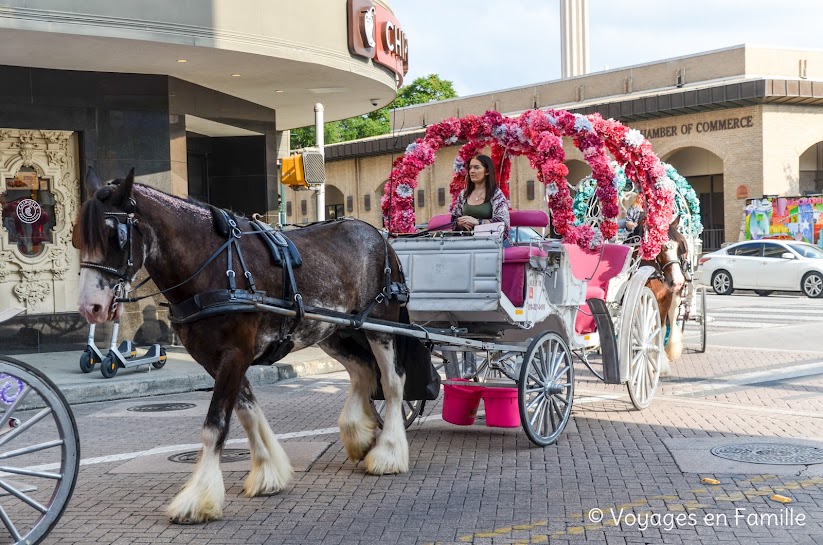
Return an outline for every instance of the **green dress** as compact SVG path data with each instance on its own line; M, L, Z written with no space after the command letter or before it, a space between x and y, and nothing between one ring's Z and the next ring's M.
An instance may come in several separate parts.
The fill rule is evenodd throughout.
M467 203L463 206L462 215L474 217L479 220L488 220L492 218L493 210L491 200L478 205L470 205Z

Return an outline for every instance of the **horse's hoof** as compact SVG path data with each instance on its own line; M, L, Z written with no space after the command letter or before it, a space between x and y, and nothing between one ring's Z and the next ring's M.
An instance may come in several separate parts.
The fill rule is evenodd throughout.
M376 435L376 426L360 424L361 425L340 425L340 436L346 450L349 459L355 462L359 462L365 458L375 445Z
M365 459L367 473L374 475L400 474L408 472L409 462L408 453L408 449L385 447L379 446L369 451Z
M202 524L218 520L222 517L222 513L213 513L203 513L195 515L190 513L186 514L178 514L176 515L169 513L169 519L172 524L185 525L193 525Z

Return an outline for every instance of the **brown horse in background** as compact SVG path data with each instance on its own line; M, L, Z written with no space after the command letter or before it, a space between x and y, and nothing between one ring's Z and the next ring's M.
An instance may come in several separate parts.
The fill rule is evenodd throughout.
M669 335L665 345L665 351L669 362L664 362L660 373L666 375L669 371L668 363L681 358L683 347L682 332L676 325L677 313L680 305L682 291L686 281L683 265L688 260L688 245L686 239L678 229L681 217L677 216L668 227L668 240L663 246L654 260L644 260L640 262L641 266L647 265L652 267L658 272L647 281L646 286L653 292L658 304L662 327L669 326ZM635 242L641 240L644 235L645 215L641 215L637 228L627 237L627 242Z

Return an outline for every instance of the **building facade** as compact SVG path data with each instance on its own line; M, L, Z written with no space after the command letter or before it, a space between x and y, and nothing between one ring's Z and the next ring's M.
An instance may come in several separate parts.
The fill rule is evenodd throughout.
M0 309L18 307L23 313L0 328L0 349L47 350L49 344L84 341L87 327L76 312L79 259L71 244L72 225L82 203L81 176L92 165L104 180L122 177L134 166L137 181L182 197L189 196L250 215L255 212L275 218L279 209L279 159L288 154L288 129L313 124L315 103L323 103L327 121L369 112L392 101L407 65L408 44L386 1L379 0L272 2L268 0L143 0L134 2L37 0L0 1L0 82L0 200L3 206L0 233ZM143 309L133 305L123 317L124 332L129 336L142 322ZM352 51L352 35L377 41L372 51ZM364 31L365 18L372 22L371 35ZM381 47L390 33L392 51Z
M742 46L529 86L399 109L393 117L395 126L404 128L385 137L326 146L328 188L326 205L382 226L380 199L394 159L430 125L448 118L494 110L513 117L531 108L561 108L584 114L597 113L641 130L652 143L656 153L689 180L700 197L705 249L718 249L723 242L738 240L745 199L771 195L799 195L823 192L823 51L776 49ZM421 173L415 200L418 223L448 210L450 199L448 190L458 146L439 150L436 163ZM513 161L511 182L511 207L548 209L534 172L523 157ZM568 141L565 147L572 185L591 173L580 152ZM311 201L304 206L301 191L291 194L292 221L299 222L312 217Z

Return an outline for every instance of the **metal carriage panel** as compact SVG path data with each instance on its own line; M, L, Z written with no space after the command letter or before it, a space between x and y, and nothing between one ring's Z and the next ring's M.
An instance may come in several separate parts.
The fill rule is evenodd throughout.
M400 258L411 294L408 306L410 313L418 311L437 311L472 312L497 310L500 298L500 284L502 257L502 243L494 238L468 237L417 239L395 239L391 241L392 247Z

